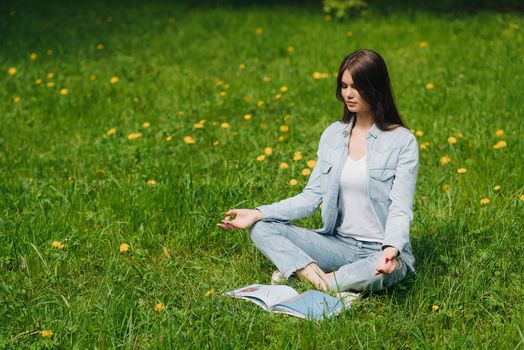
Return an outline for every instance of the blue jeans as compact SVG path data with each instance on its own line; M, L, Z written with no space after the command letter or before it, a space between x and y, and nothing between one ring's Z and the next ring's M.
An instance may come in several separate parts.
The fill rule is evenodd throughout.
M325 235L287 223L279 221L258 221L251 227L250 234L251 239L257 248L288 278L296 271L305 267L313 261L325 272L335 271L335 279L327 286L333 291L344 291L348 290L359 291L377 291L389 286L403 279L407 275L408 267L401 258L397 258L397 267L392 273L373 276L381 255L381 243L360 241L355 239L338 235Z

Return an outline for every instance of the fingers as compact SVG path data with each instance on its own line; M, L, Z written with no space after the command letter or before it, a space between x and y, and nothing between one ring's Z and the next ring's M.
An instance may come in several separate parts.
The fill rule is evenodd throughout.
M382 263L381 263L377 266L373 275L376 276L382 273L386 273L387 274L391 273L395 270L396 266L396 261L394 258L392 259L386 257Z

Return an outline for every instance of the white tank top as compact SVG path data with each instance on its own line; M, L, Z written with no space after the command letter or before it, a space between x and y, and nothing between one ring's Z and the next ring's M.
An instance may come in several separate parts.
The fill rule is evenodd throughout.
M367 155L354 162L348 154L347 160L341 173L340 181L339 202L339 212L341 216L340 226L336 229L340 235L354 238L360 240L367 241L382 242L383 238L380 227L380 224L373 213L372 204L368 194L368 179L366 167L366 161Z

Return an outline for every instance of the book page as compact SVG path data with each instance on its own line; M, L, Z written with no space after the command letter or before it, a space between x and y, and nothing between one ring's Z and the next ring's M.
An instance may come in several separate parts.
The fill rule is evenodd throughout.
M315 290L309 290L299 295L280 303L274 305L271 311L282 312L297 316L297 312L312 320L320 320L326 317L332 316L337 314L344 309L348 307L342 300L331 296L323 292Z
M298 295L297 291L291 287L283 285L271 285L253 284L248 286L225 292L223 294L252 301L264 308L268 310L275 304L281 302Z

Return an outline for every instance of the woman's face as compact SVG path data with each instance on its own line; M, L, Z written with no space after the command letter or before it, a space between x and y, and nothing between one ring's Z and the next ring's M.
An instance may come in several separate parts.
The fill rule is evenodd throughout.
M354 113L365 112L369 112L371 109L369 105L360 95L357 89L355 89L352 77L349 71L345 70L342 77L342 86L341 93L347 106L349 111Z

